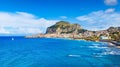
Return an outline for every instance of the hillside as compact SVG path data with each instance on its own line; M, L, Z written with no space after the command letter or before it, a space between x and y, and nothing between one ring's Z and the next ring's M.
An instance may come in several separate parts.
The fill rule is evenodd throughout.
M51 26L47 28L46 34L78 34L78 33L83 31L82 27L78 24L71 24L68 22L64 21L60 21L58 22L54 25Z

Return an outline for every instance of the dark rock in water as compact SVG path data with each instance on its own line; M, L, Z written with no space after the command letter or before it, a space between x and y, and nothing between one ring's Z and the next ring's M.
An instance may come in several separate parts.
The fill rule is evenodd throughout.
M120 42L112 41L111 43L115 44L116 46L120 46Z

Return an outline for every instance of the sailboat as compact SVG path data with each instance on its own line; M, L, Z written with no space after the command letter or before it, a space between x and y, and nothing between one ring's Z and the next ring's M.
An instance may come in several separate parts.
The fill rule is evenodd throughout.
M14 38L11 39L14 40Z

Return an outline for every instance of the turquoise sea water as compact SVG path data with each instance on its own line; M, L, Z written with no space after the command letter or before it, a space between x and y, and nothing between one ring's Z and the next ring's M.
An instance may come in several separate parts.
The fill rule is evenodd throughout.
M81 40L71 40L65 39L47 38L35 38L27 39L23 37L0 37L0 67L120 67L120 49L114 48L108 48L107 45L108 47L107 43L93 42ZM14 40L11 39L14 38Z

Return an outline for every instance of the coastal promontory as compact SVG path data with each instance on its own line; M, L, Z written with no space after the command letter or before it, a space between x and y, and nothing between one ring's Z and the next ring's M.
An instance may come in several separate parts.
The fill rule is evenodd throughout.
M25 36L28 38L44 38L42 37L47 38L66 38L77 39L81 39L95 41L103 41L107 42L106 41L108 42L117 43L117 45L120 46L120 44L118 44L119 41L120 43L120 27L111 27L105 30L96 31L92 31L88 30L82 28L81 25L77 24L78 23L72 24L70 22L64 21L60 21L55 24L47 28L45 33L43 34L39 34L31 36Z
M47 28L46 34L78 34L80 30L82 30L81 26L78 24L71 24L68 22L64 21L60 21L58 22L54 25L51 26Z

